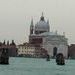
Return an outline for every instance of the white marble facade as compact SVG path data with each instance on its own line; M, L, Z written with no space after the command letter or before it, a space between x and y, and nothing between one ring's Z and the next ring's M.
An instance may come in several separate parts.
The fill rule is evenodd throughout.
M42 47L46 49L51 57L55 56L54 55L54 50L55 52L54 48L56 48L56 54L59 53L63 53L64 57L67 58L68 54L68 47L67 42L67 38L64 37L66 36L56 34L50 35L48 35L44 34L43 36L42 34L43 42ZM50 33L50 32L49 31L49 33Z

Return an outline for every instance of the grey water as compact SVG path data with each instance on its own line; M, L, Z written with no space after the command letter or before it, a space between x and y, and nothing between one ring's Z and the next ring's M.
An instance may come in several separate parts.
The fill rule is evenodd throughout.
M66 60L66 64L63 66L56 65L56 63L54 59L49 60L51 61L46 61L46 59L42 59L30 58L18 57L14 58L16 57L12 58L12 56L9 60L9 63L11 64L7 65L0 65L0 75L75 75L75 60Z

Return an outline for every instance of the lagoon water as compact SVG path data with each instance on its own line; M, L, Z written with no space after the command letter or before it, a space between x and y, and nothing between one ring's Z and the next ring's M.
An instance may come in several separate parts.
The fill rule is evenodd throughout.
M10 58L9 63L11 64L7 65L0 65L0 75L75 75L75 60L66 60L66 65L62 66L56 65L55 60L53 59L49 60L51 61L46 61L46 59L42 59L30 58L26 58L20 57L22 58L16 57L18 58Z

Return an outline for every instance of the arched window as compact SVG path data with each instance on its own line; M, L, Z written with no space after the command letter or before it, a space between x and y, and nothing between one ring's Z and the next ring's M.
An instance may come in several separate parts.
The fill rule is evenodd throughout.
M54 58L57 54L57 47L54 47L53 50L53 56Z

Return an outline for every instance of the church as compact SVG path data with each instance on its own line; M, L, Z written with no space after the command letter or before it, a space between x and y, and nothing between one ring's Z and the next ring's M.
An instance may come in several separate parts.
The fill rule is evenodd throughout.
M56 30L56 32L51 32L50 29L49 20L46 21L44 17L43 12L42 14L39 21L35 24L33 23L33 19L31 20L30 31L29 39L29 43L35 46L36 47L35 52L39 51L40 49L38 48L42 48L46 50L47 50L47 51L50 56L50 57L54 57L58 54L56 53L62 53L66 59L68 56L68 41L64 34L63 35L59 35Z

